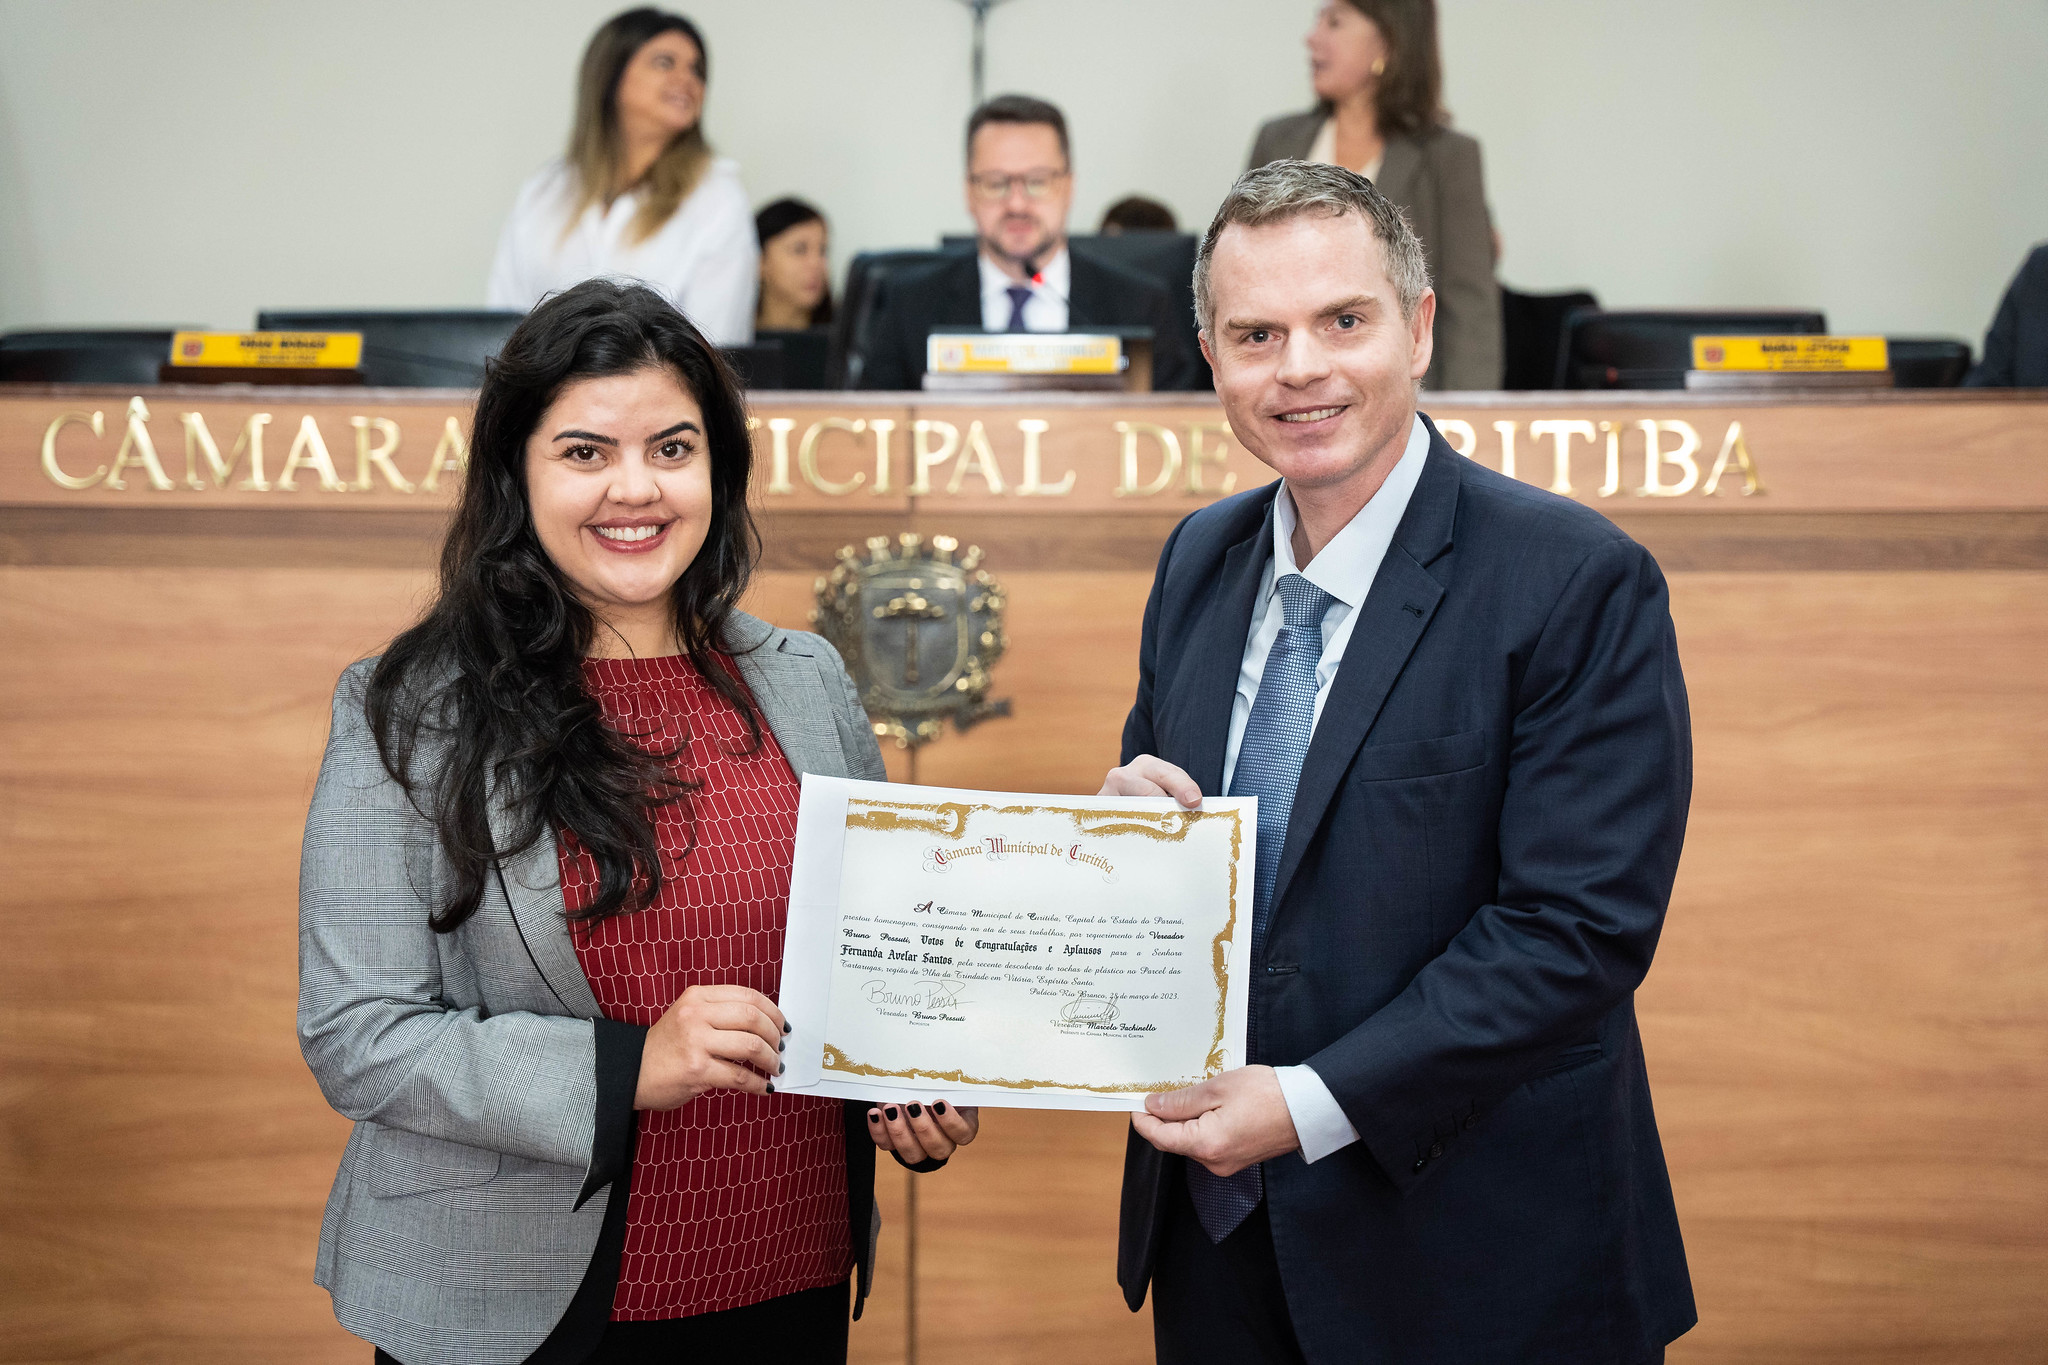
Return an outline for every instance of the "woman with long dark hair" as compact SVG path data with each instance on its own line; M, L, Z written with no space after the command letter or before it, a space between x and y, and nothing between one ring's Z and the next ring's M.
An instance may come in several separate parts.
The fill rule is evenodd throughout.
M977 1114L944 1104L871 1106L775 1092L786 1022L776 1002L801 772L882 779L875 739L837 655L820 637L773 628L738 609L757 549L747 503L752 453L738 385L716 350L675 308L646 288L592 280L541 304L489 365L476 406L468 470L442 552L438 595L418 623L343 676L306 832L301 881L300 1046L330 1103L355 1122L326 1211L316 1271L342 1323L402 1365L667 1360L739 1343L778 1361L844 1361L849 1277L857 1316L874 1261L873 1151L928 1170L976 1136Z
M1479 142L1452 129L1441 101L1442 74L1435 0L1323 0L1306 40L1316 105L1307 111L1271 120L1260 128L1249 162L1253 168L1284 158L1339 165L1363 175L1404 211L1425 248L1437 297L1433 360L1424 382L1429 389L1496 390L1504 377L1501 297L1494 273L1496 245L1484 188Z
M703 113L708 87L708 51L699 28L681 15L643 7L623 12L600 27L587 46L580 66L574 123L565 156L542 167L522 186L501 236L486 292L494 308L526 309L553 292L594 276L639 280L660 291L719 346L751 340L758 256L752 213L736 162L715 156L703 130Z

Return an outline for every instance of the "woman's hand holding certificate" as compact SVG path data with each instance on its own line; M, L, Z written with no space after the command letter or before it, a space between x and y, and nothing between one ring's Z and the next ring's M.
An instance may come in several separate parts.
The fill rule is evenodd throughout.
M1250 800L1211 800L1195 811L1167 798L1037 796L902 786L805 777L780 998L793 1027L777 1089L891 1103L920 1096L1013 1107L1135 1109L1146 1094L1191 1086L1242 1062L1246 986L1240 964L1249 940L1256 815Z

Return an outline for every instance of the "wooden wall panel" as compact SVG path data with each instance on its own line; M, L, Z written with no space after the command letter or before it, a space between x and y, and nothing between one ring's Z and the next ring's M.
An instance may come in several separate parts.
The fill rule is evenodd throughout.
M1649 1060L1703 1316L1673 1362L1935 1362L2048 1357L2048 742L2048 573L1824 571L1674 573L1672 581L1699 747L1693 823L1670 926L1640 1002ZM409 618L426 579L413 569L136 564L0 567L0 929L10 946L0 957L0 1361L363 1361L310 1280L317 1218L346 1127L323 1103L293 1045L296 850L336 672ZM1113 1238L1122 1125L1112 1116L990 1112L979 1147L920 1184L920 1353L1008 1360L1149 1360L1149 1319L1125 1312L1113 1286ZM1115 754L1148 572L1007 567L997 552L990 567L1010 590L1012 652L994 672L1016 715L945 740L920 763L924 780L1091 792ZM905 1175L884 1169L885 1257L876 1298L852 1337L857 1362L902 1358ZM772 620L804 624L812 574L764 573L751 602Z
M1677 1362L1960 1361L2048 1359L2048 1352L2048 975L2048 574L1680 574L1673 586L1698 748L1693 818L1672 913L1640 1005L1651 1073L1703 1321L1670 1357Z
M0 902L0 1098L0 1358L12 1361L366 1361L367 1351L340 1329L311 1277L319 1215L348 1125L327 1108L295 1047L297 849L338 669L377 644L406 613L423 580L413 573L54 568L0 570L0 798L4 800L7 883Z

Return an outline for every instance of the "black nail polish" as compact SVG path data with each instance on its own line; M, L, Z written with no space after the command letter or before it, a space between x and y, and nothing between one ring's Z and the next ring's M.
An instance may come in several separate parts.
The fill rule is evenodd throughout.
M939 1101L934 1103L932 1107L935 1115L943 1115L946 1111L946 1105L944 1101Z
M892 1106L884 1110L885 1117L890 1121L895 1121L897 1117L897 1109Z
M871 1123L879 1123L881 1120L881 1115L879 1111L870 1111L868 1115L868 1121Z
M772 1094L775 1090L775 1084L771 1081L766 1084L766 1092Z
M785 1021L782 1026L782 1030L785 1035L792 1031L792 1027L789 1023Z
M786 1063L780 1063L778 1066L777 1076L786 1073Z
M786 1042L778 1042L777 1047L778 1053L786 1052Z
M913 1102L907 1106L908 1115L912 1118L920 1117L922 1113L922 1108L921 1104Z

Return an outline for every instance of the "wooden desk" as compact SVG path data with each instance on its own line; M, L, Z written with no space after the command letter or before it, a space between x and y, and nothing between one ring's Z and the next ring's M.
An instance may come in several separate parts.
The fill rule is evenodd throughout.
M1693 822L1670 921L1639 1010L1703 1320L1671 1353L1673 1362L2021 1360L2048 1351L2048 721L2048 397L1894 393L1791 400L1669 394L1446 395L1426 406L1477 459L1550 487L1562 438L1571 489L1650 546L1670 572L1698 745ZM337 672L384 641L419 608L455 471L446 468L464 437L467 394L411 391L0 388L0 791L5 793L0 1009L0 1360L364 1360L310 1280L318 1215L347 1126L324 1106L293 1043L297 847ZM924 781L1090 792L1111 760L1132 687L1139 612L1165 531L1232 477L1249 488L1267 473L1226 439L1217 407L1175 395L957 400L923 395L758 394L754 402L765 563L749 607L801 627L814 578L841 545L914 529L979 542L1009 593L1011 650L994 673L1016 716L943 740L922 757ZM1149 1325L1122 1310L1112 1272L1122 1122L1111 1116L990 1113L978 1148L921 1186L921 1337L928 1359L1149 1361ZM879 1295L853 1334L856 1360L902 1357L904 1176L888 1171ZM235 439L263 412L263 492ZM1661 456L1647 480L1645 422Z

